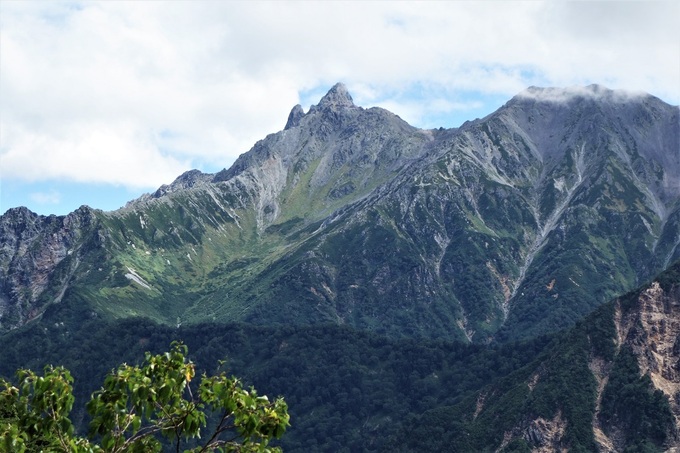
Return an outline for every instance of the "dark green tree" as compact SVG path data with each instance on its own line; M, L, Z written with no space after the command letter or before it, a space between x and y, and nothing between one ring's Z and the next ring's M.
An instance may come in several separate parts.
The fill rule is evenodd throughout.
M0 378L0 452L22 453L27 452L159 452L162 448L161 437L165 437L179 452L182 445L192 442L186 452L279 452L280 448L268 446L271 439L280 438L290 424L286 403L280 398L272 402L265 396L259 396L254 388L245 389L240 381L223 373L213 376L203 375L200 384L192 390L191 382L195 375L194 364L186 359L187 347L174 342L170 351L159 355L146 354L145 361L141 366L122 365L107 376L101 389L93 393L86 407L92 419L88 438L77 436L69 416L74 401L71 374L62 367L46 367L42 377L29 370L18 370L16 386ZM213 427L205 437L203 431L209 424Z

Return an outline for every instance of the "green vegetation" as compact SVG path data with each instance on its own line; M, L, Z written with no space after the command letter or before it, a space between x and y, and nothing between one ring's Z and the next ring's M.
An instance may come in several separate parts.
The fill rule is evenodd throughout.
M537 351L534 360L486 386L454 405L437 407L412 417L389 443L387 450L397 452L420 451L494 451L513 452L526 452L538 447L558 450L566 447L570 451L598 451L593 430L597 385L590 367L593 360L600 360L608 374L608 382L602 395L599 417L605 432L617 440L626 452L661 452L673 428L673 418L668 399L661 391L655 390L648 375L641 376L635 355L627 345L617 349L615 342L616 330L614 323L615 305L610 303L601 307L570 330L557 335L544 347ZM678 288L677 271L680 267L679 262L659 279ZM640 291L622 297L624 313L632 311ZM560 435L555 438L548 437L550 430L540 431L547 424ZM532 425L533 421L541 419L540 424Z
M192 380L195 376L194 364L186 360L187 347L176 342L170 351L159 355L146 354L144 364L140 366L121 365L107 376L102 387L93 393L86 407L91 419L89 426L89 440L75 434L73 423L69 417L75 399L72 392L73 378L66 368L47 366L42 377L27 369L17 371L18 382L16 386L0 378L0 451L10 453L50 451L125 453L142 452L159 452L162 448L161 435L179 451L181 446L198 445L184 452L280 452L278 447L268 448L270 439L279 439L289 425L286 403L280 398L271 403L266 396L258 396L254 389L244 389L240 381L223 373L213 376L203 375L200 384L192 389ZM213 420L214 428L201 438L201 430Z
M570 451L597 451L591 423L595 407L595 381L588 367L590 347L583 328L578 328L556 337L525 366L497 380L455 406L438 408L424 413L412 420L407 429L403 430L391 445L397 451L418 451L421 445L427 445L427 451L493 451L501 445L508 434L514 434L514 441L506 446L506 451L524 451L551 441L539 438L533 441L521 438L527 435L531 420L540 419L557 425L562 424L563 434L558 445L547 444L554 448L569 446Z
M626 443L632 445L631 450L644 451L654 451L662 447L666 439L668 431L673 425L673 418L667 397L659 390L655 390L648 375L641 376L637 361L630 347L626 346L621 349L614 362L602 399L602 407L600 415L606 426L609 430L616 429L625 435Z
M90 318L63 325L47 322L35 325L4 337L3 342L11 341L14 347L0 350L0 375L8 375L19 366L40 369L47 362L70 369L75 379L73 419L77 429L84 433L89 418L84 404L108 372L120 362L137 363L146 351L160 354L171 340L182 340L190 349L197 373L216 374L215 364L224 359L230 371L243 378L244 382L270 394L282 395L289 406L292 427L280 441L280 446L287 452L319 451L323 452L382 451L388 438L401 430L408 419L432 407L456 404L473 394L485 385L531 362L548 340L544 338L523 344L490 347L438 341L395 340L334 325L271 327L211 324L171 327L140 319L130 319L111 322Z
M48 362L71 369L77 385L74 391L73 421L76 432L84 433L90 418L85 406L96 386L118 362L137 363L144 352L161 353L169 342L181 339L191 350L197 374L213 375L218 371L214 364L222 360L249 385L286 398L293 426L278 443L287 452L476 451L495 451L509 434L515 433L502 451L526 451L550 440L526 434L533 419L562 425L560 446L575 451L595 451L593 424L597 386L589 365L596 358L611 369L610 382L602 399L601 417L604 427L636 428L641 436L640 451L652 451L663 442L670 414L663 396L650 390L648 378L641 378L632 357L615 345L614 304L605 304L571 330L522 342L483 345L419 339L391 338L334 324L273 326L207 323L172 327L141 319L106 320L84 315L75 296L49 308L42 321L5 335L1 341L14 347L0 350L0 375L6 376L18 367L40 368ZM620 300L625 313L634 310L637 293L631 293ZM659 278L671 286L680 263ZM634 433L626 442L632 449L638 438ZM641 408L640 414L627 411L631 406Z

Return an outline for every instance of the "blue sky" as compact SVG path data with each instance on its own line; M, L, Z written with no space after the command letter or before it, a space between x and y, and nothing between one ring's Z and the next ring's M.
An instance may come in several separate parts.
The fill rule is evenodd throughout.
M228 166L259 139L284 127L290 108L299 103L307 110L336 82L345 82L357 105L385 107L419 128L456 127L466 120L486 116L527 86L571 86L598 83L613 88L649 92L672 104L680 104L680 3L675 1L525 2L513 1L457 2L99 2L17 1L0 1L0 214L12 207L25 206L41 214L66 214L83 204L110 211L194 168L211 173Z

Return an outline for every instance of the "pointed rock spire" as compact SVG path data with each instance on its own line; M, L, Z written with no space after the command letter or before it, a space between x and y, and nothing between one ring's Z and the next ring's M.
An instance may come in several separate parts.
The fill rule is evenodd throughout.
M290 113L284 130L287 130L291 128L299 125L301 119L305 115L301 105L297 104L298 105L294 106Z
M319 102L318 107L322 108L327 107L355 107L354 102L345 85L337 82Z

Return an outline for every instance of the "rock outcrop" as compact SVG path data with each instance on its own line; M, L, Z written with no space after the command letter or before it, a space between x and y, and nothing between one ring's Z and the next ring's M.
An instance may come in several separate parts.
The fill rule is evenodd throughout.
M69 215L60 217L55 216L45 217L36 215L25 208L11 209L4 214L0 222L0 325L6 328L16 327L29 321L40 315L47 304L59 302L78 268L82 253L91 253L92 249L82 250L86 243L92 244L102 240L97 234L96 228L97 220L92 210L86 207L82 207Z

